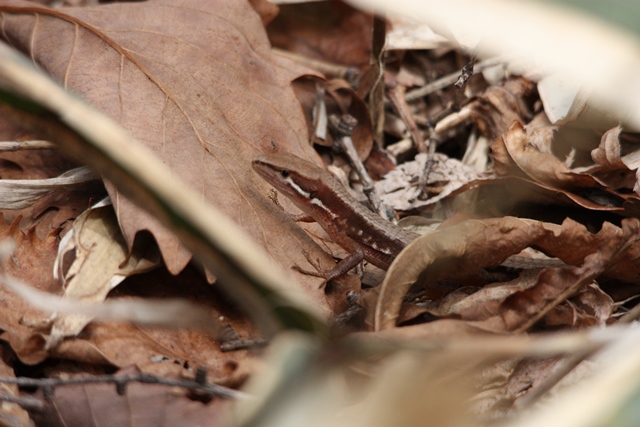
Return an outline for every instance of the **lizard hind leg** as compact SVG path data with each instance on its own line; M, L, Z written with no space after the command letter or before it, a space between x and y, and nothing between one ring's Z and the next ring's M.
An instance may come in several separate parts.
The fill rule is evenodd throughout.
M307 261L316 271L307 270L302 268L295 263L291 268L299 273L311 276L318 277L325 279L319 286L320 289L325 286L328 282L327 276L329 276L332 270L328 270L323 268L320 264L319 259L313 259L310 254L307 250L303 250L302 253L305 257Z

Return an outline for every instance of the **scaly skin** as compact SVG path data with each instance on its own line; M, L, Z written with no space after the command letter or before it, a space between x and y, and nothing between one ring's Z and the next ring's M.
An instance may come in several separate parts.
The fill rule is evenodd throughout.
M348 257L342 260L331 270L320 275L329 281L343 275L356 266L364 259L380 268L387 269L400 251L419 235L403 229L380 217L363 206L353 197L346 190L331 174L311 163L289 153L278 153L260 156L252 161L253 169L264 179L289 198L305 214L295 219L299 221L315 221L329 234L332 240L350 253Z

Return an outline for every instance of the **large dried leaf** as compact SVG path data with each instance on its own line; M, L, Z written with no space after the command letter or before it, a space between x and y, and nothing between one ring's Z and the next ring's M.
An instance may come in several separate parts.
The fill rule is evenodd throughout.
M301 250L311 240L299 230L293 244L278 237L292 233L294 223L282 220L285 216L265 198L269 187L250 171L249 163L258 153L286 150L311 159L315 156L306 142L305 124L289 82L302 72L289 62L272 55L258 16L244 3L229 1L214 2L191 0L179 5L166 1L120 4L90 8L54 10L19 2L4 3L0 8L4 13L3 37L26 52L43 68L119 122L153 151L207 200L226 212L268 249L277 261L286 266L305 262ZM166 263L173 273L180 271L191 258L172 234L128 202L113 188L109 189L129 245L139 230L151 230L158 241ZM317 280L301 275L299 279L321 306L326 307L327 301L317 289Z

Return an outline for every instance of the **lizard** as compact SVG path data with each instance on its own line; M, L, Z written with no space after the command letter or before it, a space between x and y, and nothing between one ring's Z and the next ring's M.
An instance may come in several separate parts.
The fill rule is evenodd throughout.
M324 278L324 284L345 274L360 263L363 259L378 267L387 270L400 251L421 234L403 228L384 219L364 206L347 191L342 184L327 171L311 163L292 154L283 152L262 155L252 160L252 167L262 178L290 199L303 213L291 216L296 222L317 222L329 235L334 242L346 250L350 254L338 262L334 268L325 271L316 266L318 274L306 272ZM549 259L546 266L566 265L557 259ZM516 261L502 264L519 267Z

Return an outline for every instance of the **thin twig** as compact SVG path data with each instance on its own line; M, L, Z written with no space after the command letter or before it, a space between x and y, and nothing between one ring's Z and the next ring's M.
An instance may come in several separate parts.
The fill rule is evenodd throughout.
M618 323L628 324L640 318L640 303L636 305L621 317L618 321Z
M388 88L387 95L396 112L409 131L409 132L419 153L424 153L428 152L428 144L425 143L424 138L410 110L405 98L405 87L397 84Z
M466 96L465 92L469 81L474 72L474 66L476 62L476 56L472 55L470 59L467 63L463 68L461 73L458 79L454 85L456 88L454 99L451 109L456 112L461 110L462 103L466 100Z
M357 173L363 186L363 192L367 197L371 208L374 212L378 212L383 218L390 219L375 190L375 186L359 156L351 138L351 135L357 124L357 120L352 116L346 114L340 117L333 115L328 118L333 131L336 135L336 141L346 156Z
M385 90L384 73L384 63L383 58L386 35L386 18L379 16L374 16L372 34L371 56L370 59L371 71L374 81L370 91L368 103L373 127L374 136L374 140L381 147L383 146L384 122L385 115L384 111L385 107L384 94Z
M80 384L107 383L115 384L119 390L123 390L128 383L134 382L146 384L156 384L186 388L190 390L195 390L223 398L232 399L246 399L251 396L246 393L222 386L201 381L187 380L177 380L159 377L158 376L142 373L134 375L107 375L86 377L70 378L65 379L55 378L0 377L0 383L9 384L15 384L22 387L38 387L50 391L57 387ZM0 395L0 400L6 400L3 395Z
M411 91L406 94L406 101L412 101L428 95L439 90L441 90L456 83L461 74L457 71L426 85L420 88ZM506 58L502 57L498 57L492 58L477 63L474 67L476 73L480 72L487 68L506 63Z
M597 350L589 350L587 351L579 352L570 356L548 377L539 385L534 388L524 396L515 402L515 408L523 409L531 406L547 393L564 378L576 367L587 358L592 356Z
M272 48L272 52L276 54L290 59L301 64L318 71L326 76L330 78L341 78L347 81L352 87L357 85L360 79L361 75L360 71L356 67L340 65L306 57L296 53L276 48Z
M244 349L253 349L266 346L270 343L266 339L261 337L251 338L241 338L236 332L230 324L226 324L221 329L220 338L221 342L220 347L222 352L229 352Z
M45 408L45 402L40 399L28 396L19 396L8 394L9 393L0 392L0 401L13 403L18 405L22 408L29 411L43 411Z
M30 150L51 149L55 148L55 144L51 142L42 140L31 140L27 141L4 141L0 142L0 152L5 152L25 150Z
M427 144L428 149L426 162L419 179L418 187L420 191L419 190L418 199L421 200L426 200L428 197L427 190L428 178L430 174L434 164L434 160L435 152L437 146L439 142L439 139L436 133L433 124L428 127L429 136Z
M419 180L419 193L418 198L425 201L428 196L426 189L428 181L434 162L435 150L439 140L435 127L440 121L454 112L459 112L462 106L470 101L466 96L465 92L469 81L474 72L474 67L476 60L476 55L474 54L463 68L459 74L454 85L456 89L455 93L454 100L448 107L442 111L435 117L430 119L428 126L429 137L426 145L429 148L427 161Z
M516 402L517 408L525 408L529 407L543 396L550 390L582 362L595 354L598 349L589 349L591 350L582 351L572 355L563 362L561 366L556 369L542 384L536 387L524 397ZM618 324L629 324L640 317L640 303L629 311L618 320Z
M437 136L453 128L470 119L471 114L476 106L477 101L475 101L466 105L457 112L454 112L444 117L436 123L434 129Z

